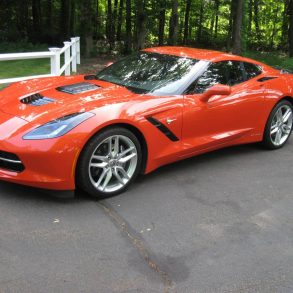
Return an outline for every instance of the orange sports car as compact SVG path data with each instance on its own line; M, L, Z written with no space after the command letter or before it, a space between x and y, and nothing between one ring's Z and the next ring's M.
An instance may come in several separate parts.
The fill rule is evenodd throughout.
M285 145L292 131L293 75L287 72L278 70L256 61L224 53L183 47L158 47L144 50L127 57L107 67L96 75L65 76L35 79L12 84L0 92L0 179L25 185L54 190L74 190L77 186L93 196L105 197L121 193L130 185L139 173L148 173L163 165L196 155L229 146L247 143L262 142L268 149L278 149Z

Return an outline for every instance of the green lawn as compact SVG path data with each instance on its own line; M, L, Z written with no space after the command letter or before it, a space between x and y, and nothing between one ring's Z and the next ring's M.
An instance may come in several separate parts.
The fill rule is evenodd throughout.
M18 77L33 75L46 74L50 73L50 59L48 58L46 59L39 59L25 60L5 61L1 61L0 64L0 79Z
M290 58L284 54L272 53L252 52L246 52L245 56L262 62L271 66L281 69L287 69L293 71L293 58Z

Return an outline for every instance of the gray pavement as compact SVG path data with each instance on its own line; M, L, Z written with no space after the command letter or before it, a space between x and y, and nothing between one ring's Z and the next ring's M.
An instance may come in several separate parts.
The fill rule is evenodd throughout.
M138 180L129 191L119 196L100 201L91 199L84 194L78 193L75 199L61 200L45 194L36 189L0 182L0 292L30 292L110 293L115 292L250 292L293 292L293 138L287 146L280 151L266 151L255 145L234 147L207 154L164 167Z

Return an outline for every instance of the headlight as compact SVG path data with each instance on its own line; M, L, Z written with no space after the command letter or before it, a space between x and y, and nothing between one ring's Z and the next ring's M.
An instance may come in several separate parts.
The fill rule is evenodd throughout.
M65 116L52 121L45 124L31 131L25 135L24 134L23 139L30 140L34 140L49 139L59 137L67 133L75 127L91 117L95 115L95 114L87 112L82 112L84 113L76 113Z

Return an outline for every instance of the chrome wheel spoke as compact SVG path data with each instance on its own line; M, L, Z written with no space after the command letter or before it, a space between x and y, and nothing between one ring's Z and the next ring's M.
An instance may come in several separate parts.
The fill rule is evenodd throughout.
M118 161L121 163L125 163L135 157L136 157L137 154L135 153L131 153L131 154L125 157L120 158Z
M121 175L122 174L124 178L129 179L130 179L128 174L127 173L124 169L125 168L119 167L117 167L117 171L118 169L120 173L121 171Z
M105 168L106 167L108 163L106 162L103 162L99 163L90 163L90 167L99 168Z
M109 183L112 177L112 171L109 169L107 172L107 173L106 177L102 186L102 190L106 190L105 189Z
M278 130L278 126L277 125L273 125L271 128L271 135L275 134Z
M292 128L287 125L284 125L283 128L283 132L286 134L290 134L291 129Z
M278 146L281 142L282 136L282 130L280 129L278 129L275 140L275 142Z
M119 150L119 136L115 136L114 139L114 144L113 148L112 155L115 156L118 154Z
M93 155L92 158L93 159L99 160L103 162L107 162L108 161L108 157L106 156Z
M279 122L283 121L282 108L280 108L276 113L277 121Z
M123 185L125 184L123 180L119 174L117 170L117 168L114 172L114 175L119 182Z
M127 154L135 149L134 147L131 147L121 152L118 157L121 158L125 156Z
M98 186L100 186L108 171L107 169L104 169L98 180L95 184L95 187L98 188L100 187Z
M282 119L283 123L287 122L292 115L292 113L291 109L288 109L285 114L284 114Z

